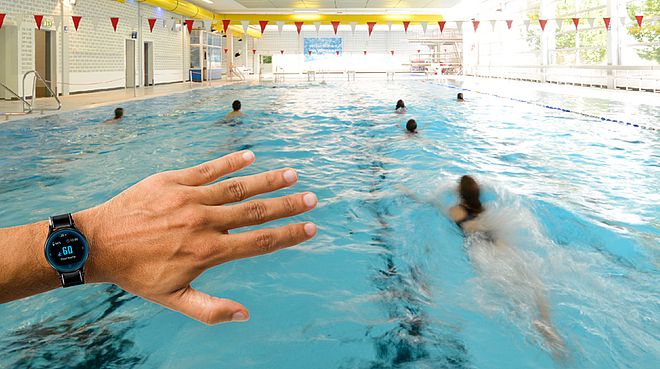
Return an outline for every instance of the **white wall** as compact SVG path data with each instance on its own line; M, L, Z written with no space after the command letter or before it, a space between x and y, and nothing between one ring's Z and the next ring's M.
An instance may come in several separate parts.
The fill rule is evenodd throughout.
M18 58L20 81L25 72L34 69L34 34L36 27L33 14L41 14L54 21L53 27L49 29L57 31L57 71L58 91L73 92L125 87L125 40L130 39L132 31L140 31L142 41L152 41L154 46L154 80L155 84L181 81L187 79L187 70L189 63L189 37L185 28L178 32L171 31L171 25L175 19L182 20L181 16L148 6L143 4L139 5L141 19L138 23L138 3L134 1L123 3L107 0L80 0L76 6L65 5L63 18L59 0L0 0L0 12L6 13L5 26L19 28L17 43L20 52L12 57ZM142 68L140 55L144 45L137 44L136 72ZM78 31L74 29L71 15L83 16ZM160 18L150 34L147 18ZM120 17L119 23L116 33L112 27L109 17ZM62 33L63 25L68 29L64 34L64 51L62 47ZM21 82L13 87L22 94ZM137 72L136 79L140 84L142 80ZM163 28L163 21L167 22L167 27Z

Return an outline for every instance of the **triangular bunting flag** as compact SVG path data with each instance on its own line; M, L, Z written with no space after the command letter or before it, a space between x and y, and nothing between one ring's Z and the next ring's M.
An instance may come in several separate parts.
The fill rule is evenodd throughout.
M257 50L256 49L252 49L253 55L255 55Z
M594 27L595 18L589 18L587 19L591 29L592 28Z
M539 23L542 30L542 32L543 32L547 23L547 20L545 19L539 19Z
M227 31L230 24L231 20L225 19L223 21L222 19L223 26L223 30L226 35L227 33Z
M34 15L35 23L36 21L37 29L39 29L40 31L42 23L44 15Z
M184 22L189 33L192 33L193 26L194 24L194 20L193 20L188 19L184 21Z
M278 21L276 22L278 29L278 31L280 36L282 35L283 27L285 22L283 21Z
M314 25L316 30L317 36L318 36L321 24L321 22L320 21L316 21L315 23L314 21Z
M373 29L376 23L377 22L367 22L368 28L368 32L369 36L371 36Z
M337 33L338 29L340 22L341 21L331 21L331 22L334 32L335 36Z
M393 56L394 54L394 50L390 50L391 55Z
M636 15L635 17L637 21L637 23L640 29L642 27L643 15Z
M281 54L284 54L284 50L282 48L280 51Z
M295 24L297 31L298 35L300 35L302 27L304 23L305 22L295 22Z
M477 20L473 20L472 22L475 33L476 32L480 23L481 22Z
M497 20L490 20L491 28L492 31L496 30L495 29L496 24Z
M311 56L312 54L312 50L308 50L308 55Z
M446 22L447 21L438 21L439 28L441 33L443 33Z
M410 21L403 21L404 31L405 32L407 33L408 27L410 23Z
M526 28L526 31L530 30L529 29L530 24L530 20L529 19L525 19L524 21L523 19L523 22Z
M148 22L150 29L151 34L153 31L153 29L157 20L156 18L150 18L149 17Z
M248 20L242 20L240 21L244 31L244 34L248 34L247 33L249 27L250 21Z
M462 26L464 22L462 21L455 21L457 28L460 31L458 32L462 32Z
M269 21L265 20L260 20L259 23L261 31L262 36L263 35L265 31L267 25Z
M512 26L513 20L506 20L507 26L509 30L510 30Z
M0 13L0 29L1 29L6 15L5 13Z
M115 32L117 31L118 21L119 23L119 18L117 17L110 17L111 23Z
M363 52L363 53L366 57L367 52L365 49Z
M228 48L224 48L224 53L226 54L228 52Z
M609 17L604 17L603 20L605 24L606 30L610 31L610 24L611 18Z
M426 33L427 29L428 22L420 22L420 24L422 28L424 34Z
M340 55L340 51L338 50L336 50L336 55L339 56Z
M353 35L355 35L355 31L357 23L358 22L350 22L351 30Z
M580 18L572 18L572 21L574 25L576 30L578 29Z
M564 21L563 19L555 19L556 26L557 30L561 30L563 25Z
M388 23L387 21L388 31L391 32L392 28L393 22L389 21Z
M72 16L73 26L74 24L74 29L77 31L79 27L80 22L82 17L80 16ZM1 27L1 23L0 21L0 25Z

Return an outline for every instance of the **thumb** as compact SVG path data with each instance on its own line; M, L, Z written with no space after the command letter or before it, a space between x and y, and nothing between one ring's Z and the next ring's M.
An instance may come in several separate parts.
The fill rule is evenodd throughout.
M194 319L209 325L217 324L223 322L238 321L247 321L249 318L249 314L246 308L242 305L234 301L227 299L214 297L194 289L190 286L186 287L171 294L167 300L166 306L170 308Z

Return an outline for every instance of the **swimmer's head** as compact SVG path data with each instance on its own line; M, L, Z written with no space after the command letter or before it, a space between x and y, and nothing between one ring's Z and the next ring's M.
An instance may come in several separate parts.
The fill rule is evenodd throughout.
M482 205L480 201L480 190L479 186L472 176L465 175L461 177L459 187L459 193L461 200L462 205L471 210L477 213L484 211Z
M405 104L404 104L403 100L398 100L396 104L396 108L395 109L405 108Z
M457 100L460 101L464 101L463 94L464 93L458 93L457 96Z
M124 112L123 108L116 108L114 111L114 118L115 120L120 119L124 118L123 117Z
M234 111L239 111L241 108L241 102L239 100L235 100L232 104L232 107Z
M407 131L411 133L415 133L417 128L417 124L415 120L413 119L409 119L406 125L406 127Z

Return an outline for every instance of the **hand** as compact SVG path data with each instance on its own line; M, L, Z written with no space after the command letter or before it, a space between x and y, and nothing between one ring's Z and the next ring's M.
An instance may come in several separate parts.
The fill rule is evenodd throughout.
M226 262L268 253L306 241L316 235L317 227L312 223L304 223L229 235L228 230L259 224L305 212L316 206L317 198L313 193L298 194L272 199L256 200L230 205L259 194L270 192L293 185L297 180L297 175L293 169L278 170L211 183L219 178L250 165L256 159L251 151L242 151L186 169L160 173L147 178L100 206L73 215L76 223L87 237L90 244L90 258L85 269L88 282L107 282L116 284L127 291L184 314L207 324L231 321L246 321L249 317L247 309L237 302L210 296L191 287L191 282L207 269Z

